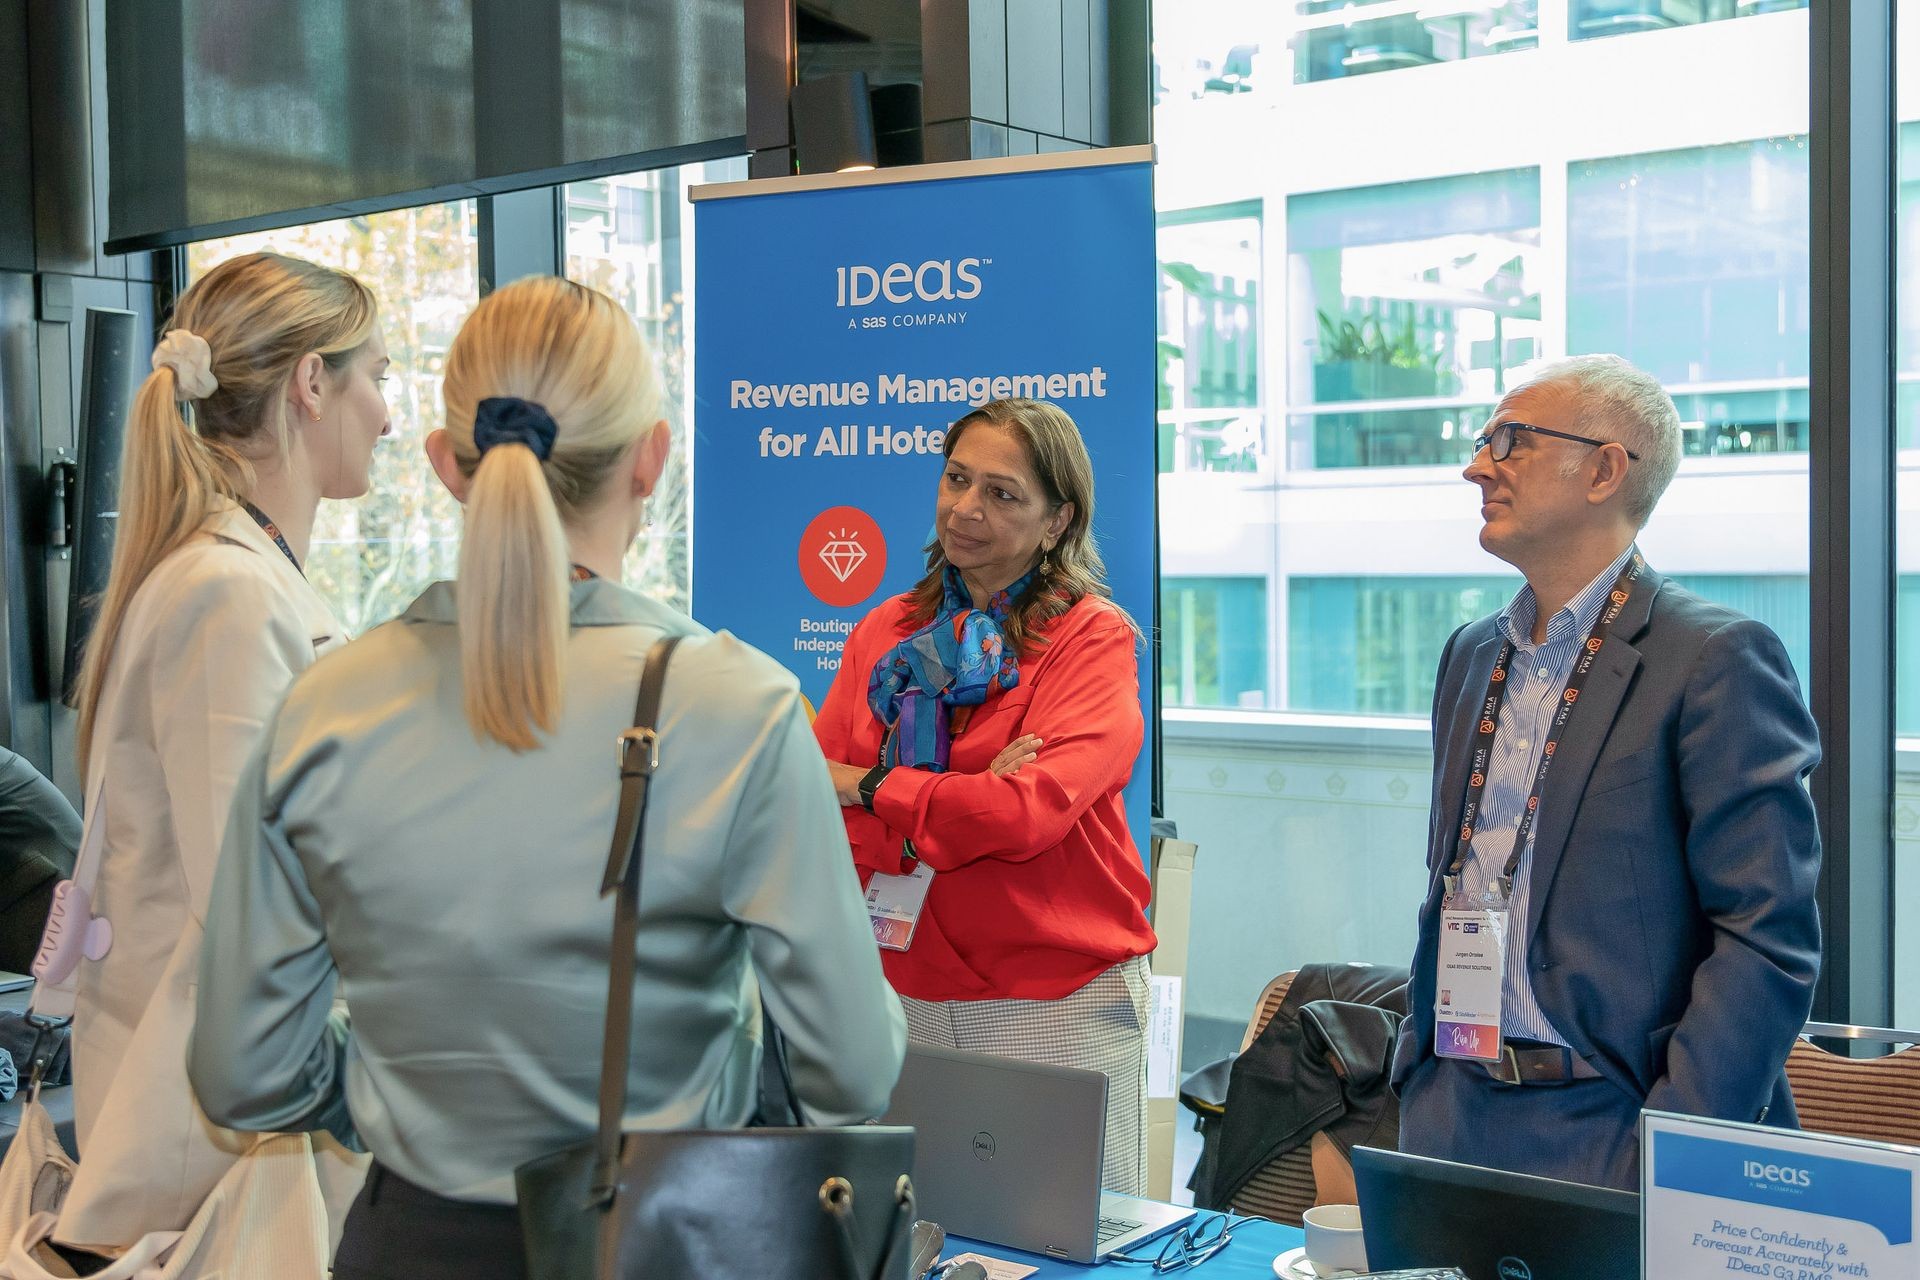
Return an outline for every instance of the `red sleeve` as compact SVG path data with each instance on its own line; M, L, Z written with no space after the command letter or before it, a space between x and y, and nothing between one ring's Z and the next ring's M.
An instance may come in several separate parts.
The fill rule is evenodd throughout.
M867 703L867 684L879 650L891 644L899 613L899 609L883 603L858 624L843 644L841 663L812 727L816 738L827 760L869 768L878 758L882 732ZM889 833L882 822L859 805L840 808L856 865L868 869L900 870L901 837Z
M950 870L986 858L1021 862L1060 844L1092 803L1124 786L1143 742L1144 726L1139 703L1135 632L1124 621L1102 619L1094 628L1059 640L1036 684L1020 730L1042 738L1036 761L1010 776L981 773L935 773L906 767L892 770L874 796L874 812L887 826L910 837L916 853L937 871Z
M824 756L830 761L853 765L863 763L854 756L854 733L860 717L872 717L865 698L871 661L866 652L877 610L862 619L843 643L839 667L813 723L813 731Z

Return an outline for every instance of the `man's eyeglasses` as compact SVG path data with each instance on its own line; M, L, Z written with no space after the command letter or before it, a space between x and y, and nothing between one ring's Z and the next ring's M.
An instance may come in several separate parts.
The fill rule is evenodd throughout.
M1491 461L1504 462L1511 454L1517 432L1524 431L1598 447L1614 442L1605 441L1520 422L1501 422L1474 440L1476 454L1481 449L1488 449ZM1639 461L1641 456L1629 449L1626 454L1631 460Z

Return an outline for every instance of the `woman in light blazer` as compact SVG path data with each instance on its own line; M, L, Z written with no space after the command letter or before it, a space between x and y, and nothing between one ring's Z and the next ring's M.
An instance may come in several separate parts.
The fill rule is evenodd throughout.
M376 1163L348 1219L335 1264L335 1280L519 1277L524 1273L513 1176L516 1167L593 1135L613 910L600 891L620 790L620 747L650 648L663 636L682 637L665 680L645 828L626 1129L733 1128L745 1123L757 1105L762 1001L786 1036L797 1098L816 1124L853 1123L884 1111L905 1049L905 1022L874 953L838 806L793 677L764 654L618 584L668 451L651 360L632 321L608 296L560 279L535 277L496 290L467 319L447 356L445 429L428 436L429 459L467 512L457 583L435 583L404 613L298 678L242 778L209 916L189 1069L204 1106L221 1123L262 1130L323 1129L362 1140ZM343 993L352 1023L331 1012Z
M81 1167L58 1218L58 1242L112 1254L150 1232L181 1229L255 1135L224 1132L200 1112L186 1079L185 1058L203 920L234 784L262 726L294 676L347 637L302 570L318 501L365 494L374 443L390 429L382 384L388 364L373 294L351 275L287 257L257 253L222 262L183 294L129 415L121 464L118 529L111 573L80 675L78 741L89 839L103 840L91 908L111 926L111 947L82 961L65 983L73 1009L73 1088ZM336 1179L358 1180L339 1152Z

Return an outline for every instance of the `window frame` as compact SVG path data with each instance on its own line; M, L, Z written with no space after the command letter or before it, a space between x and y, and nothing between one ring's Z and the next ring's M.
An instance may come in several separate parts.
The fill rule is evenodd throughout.
M1159 234L1170 228L1203 226L1246 219L1254 222L1259 229L1259 244L1254 253L1259 264L1258 286L1263 299L1266 291L1270 230L1266 217L1266 201L1260 197L1155 211L1156 254ZM1263 322L1255 332L1254 370L1258 385L1257 401L1251 408L1261 419L1264 445L1271 465L1274 449L1269 370L1271 333ZM1156 431L1162 425L1156 412ZM1156 262L1156 279L1160 267Z
M1895 0L1810 5L1810 165L1812 305L1811 416L1825 427L1811 433L1811 563L1827 570L1810 575L1812 709L1825 755L1809 781L1825 849L1818 894L1827 945L1812 1012L1815 1020L1890 1026L1894 1008L1893 695L1895 651L1895 418L1897 163Z

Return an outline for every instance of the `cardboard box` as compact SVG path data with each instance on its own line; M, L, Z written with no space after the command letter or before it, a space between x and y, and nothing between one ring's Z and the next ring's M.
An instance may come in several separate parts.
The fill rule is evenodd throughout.
M1152 892L1150 918L1159 942L1150 960L1155 990L1155 1009L1149 1032L1148 1149L1148 1198L1172 1200L1174 1136L1182 1115L1178 1100L1180 1036L1182 1026L1189 945L1193 874L1198 845L1175 839L1154 838L1149 849Z

